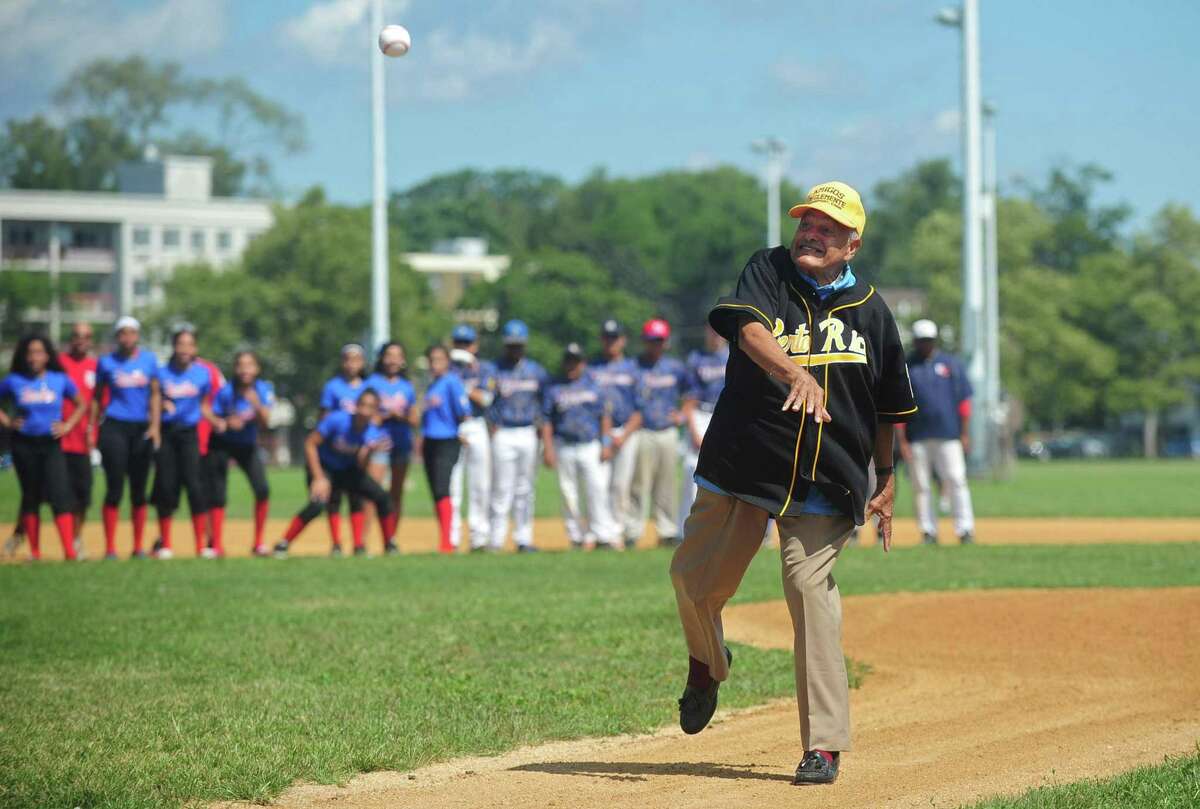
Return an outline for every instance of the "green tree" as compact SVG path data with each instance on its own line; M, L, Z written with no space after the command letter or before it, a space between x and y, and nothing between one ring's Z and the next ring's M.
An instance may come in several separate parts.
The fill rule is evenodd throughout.
M14 342L28 328L24 316L27 310L33 308L44 308L50 305L52 297L52 288L49 277L46 273L7 268L0 268L0 342L7 343ZM2 373L7 373L7 357L1 361Z

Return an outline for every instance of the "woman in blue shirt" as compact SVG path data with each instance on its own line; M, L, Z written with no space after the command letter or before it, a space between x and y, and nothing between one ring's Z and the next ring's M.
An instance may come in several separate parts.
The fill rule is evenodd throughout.
M373 374L366 379L365 385L380 394L380 412L381 426L388 432L391 442L391 451L375 453L370 460L369 473L381 485L390 468L391 478L389 496L398 522L402 514L404 487L413 445L412 429L419 421L414 388L407 375L406 350L398 342L387 342L380 348Z
M470 403L465 388L457 375L450 371L449 354L444 346L435 345L426 350L432 380L423 397L421 410L422 440L422 455L426 474L436 509L440 533L440 553L454 553L450 538L453 515L453 508L450 496L450 478L462 448L457 431L461 422L471 415Z
M13 430L12 455L21 490L20 521L30 544L31 555L34 560L40 559L39 529L40 525L39 509L42 502L50 503L66 560L74 560L73 499L68 484L66 462L60 447L60 438L72 430L84 415L76 387L60 366L57 352L47 337L28 335L20 340L14 352L10 373L0 381L0 401L13 401L15 413L12 417L0 409L0 428ZM63 422L63 400L71 400L75 406L70 417Z
M143 543L146 514L146 489L154 453L159 443L159 410L161 402L158 378L159 364L154 354L139 347L140 323L134 318L124 315L114 324L117 350L98 359L95 390L91 407L91 432L101 416L101 403L108 397L99 434L99 445L106 482L106 490L102 512L106 543L106 559L117 559L115 539L119 506L127 477L129 481L134 545L132 558L145 558Z
M215 550L207 547L207 506L197 432L197 426L202 418L215 425L216 421L208 401L212 381L208 369L195 362L197 351L194 326L182 323L174 329L172 336L173 352L167 364L161 367L158 375L162 399L161 416L161 442L156 455L156 475L154 487L154 500L159 519L160 537L153 549L157 558L170 558L172 554L171 530L174 511L178 508L182 489L186 489L194 531L196 556L207 558L215 558Z
M318 421L332 412L341 411L354 415L358 398L364 388L363 372L365 364L365 352L361 345L351 343L343 346L340 353L340 373L325 382L320 395ZM342 494L339 490L328 499L327 513L334 555L341 555L341 528L340 513ZM351 527L357 553L366 554L363 538L365 527L362 498L351 497L350 504Z

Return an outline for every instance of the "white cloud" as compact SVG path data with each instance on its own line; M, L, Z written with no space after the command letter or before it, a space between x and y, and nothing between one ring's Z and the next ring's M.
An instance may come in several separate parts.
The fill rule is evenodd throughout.
M852 96L861 92L862 84L857 72L839 69L835 66L804 64L786 56L772 63L769 73L779 89L788 94L811 94L826 97L838 95Z
M306 56L321 63L333 65L362 64L365 60L363 47L369 43L377 32L372 32L369 27L371 0L323 0L312 5L302 14L283 23L282 34L286 42L300 48ZM384 7L384 19L396 19L406 11L410 4L408 0L386 0Z

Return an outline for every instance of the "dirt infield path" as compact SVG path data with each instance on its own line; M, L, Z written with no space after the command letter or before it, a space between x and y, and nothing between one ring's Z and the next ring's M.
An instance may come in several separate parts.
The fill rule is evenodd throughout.
M977 536L981 544L1058 544L1143 543L1200 541L1200 519L1086 518L984 518L977 522ZM404 552L430 552L437 548L437 524L432 518L407 518L402 524L397 537ZM296 541L292 552L296 555L326 555L329 550L329 535L324 520L318 520ZM535 521L535 543L545 550L561 550L569 545L561 519L542 518ZM225 531L227 552L232 556L247 556L252 542L252 522L245 520L228 520ZM185 516L175 521L174 542L176 556L182 558L194 557L191 527ZM100 558L104 550L102 530L94 519L85 526L84 536L88 556L93 559ZM62 559L61 549L52 525L47 522L41 527L43 559ZM899 520L896 526L896 544L901 547L916 545L920 539L913 520ZM123 520L118 532L118 547L122 557L127 556L133 544L128 523ZM275 519L268 522L266 535L271 545L284 533L288 520ZM371 552L380 551L379 531L372 525L366 538ZM941 532L944 541L954 536L950 521L943 521ZM649 533L642 538L641 547L652 547L655 539ZM151 519L146 527L151 542L158 527ZM347 524L343 529L343 540L348 551L349 529ZM863 545L873 545L875 540L864 531ZM23 547L16 559L25 559L28 553Z
M800 754L794 702L778 703L718 719L715 725L693 739L669 729L652 735L548 744L488 759L457 760L408 773L376 773L357 777L344 787L296 786L279 798L278 807L373 809L388 807L731 807L951 807L997 793L1016 793L1035 786L1109 775L1193 749L1200 735L1200 589L990 591L852 597L845 600L846 653L873 665L874 671L851 699L857 750L844 756L841 780L832 787L793 788L788 780ZM727 612L727 632L735 640L775 648L791 648L791 631L785 606L778 602L737 607Z

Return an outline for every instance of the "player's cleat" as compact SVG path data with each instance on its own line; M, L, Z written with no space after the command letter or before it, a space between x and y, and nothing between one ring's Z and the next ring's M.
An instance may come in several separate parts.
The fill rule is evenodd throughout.
M272 554L277 559L286 559L288 556L289 544L287 540L280 540L274 547Z
M356 557L363 557L367 556L367 550L364 546L360 546L353 549L353 555Z
M385 555L392 556L400 554L400 550L395 541L389 541L385 543L384 549Z
M73 540L73 546L76 558L79 561L84 561L86 558L86 552L83 539L80 535Z
M103 558L107 561L115 561L119 558L116 552L107 552Z
M19 548L25 541L25 535L20 533L15 533L4 543L4 555L10 557L15 556Z
M793 781L793 785L819 784L829 784L834 782L838 776L840 755L837 751L830 754L823 754L823 751L807 751L797 768ZM831 756L827 760L826 755Z
M142 560L148 558L148 554L143 550L139 549L131 553L130 560Z
M537 548L531 544L526 545L518 545L516 549L516 553L534 553L538 552L538 548Z
M201 549L200 558L207 559L215 559L219 558L219 554L211 547L205 547Z
M344 554L342 548L339 544L333 544L331 548L330 555L331 558L342 558Z
M255 545L252 549L251 553L253 557L264 558L270 555L271 551L264 545Z
M965 545L970 545L975 544L975 539L972 532L965 532L959 536L960 544Z
M707 688L701 688L688 684L678 702L680 727L686 734L693 735L699 733L707 727L717 707L720 681L713 679ZM732 666L732 652L725 646L725 654L729 665Z
M173 554L171 550L165 547L162 538L157 538L152 545L151 554L155 559L167 560L172 558Z
M936 536L932 534L927 533L923 533L921 541L923 545L931 546L935 546L938 544Z

